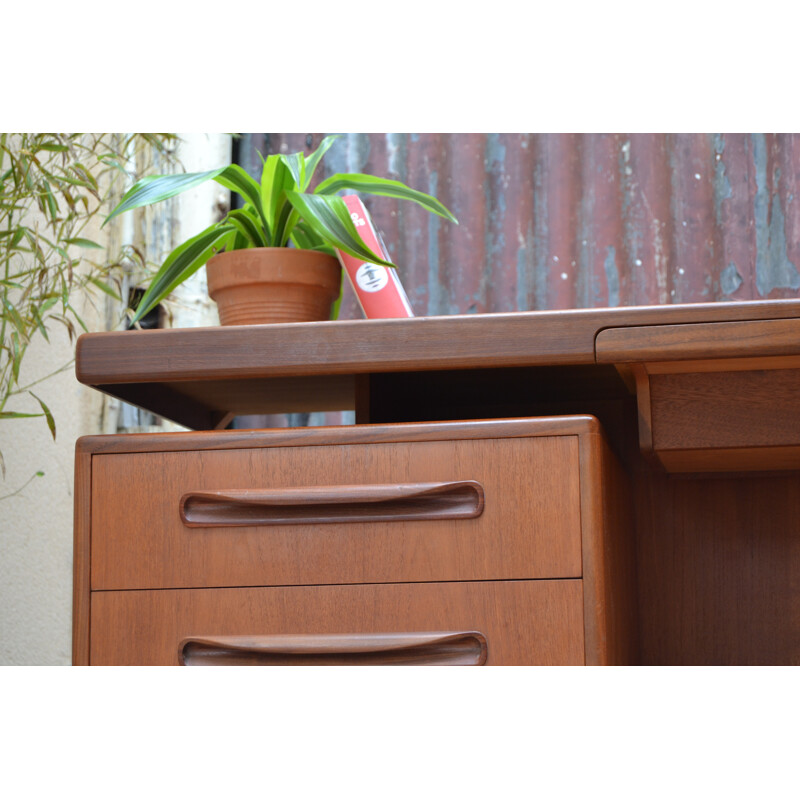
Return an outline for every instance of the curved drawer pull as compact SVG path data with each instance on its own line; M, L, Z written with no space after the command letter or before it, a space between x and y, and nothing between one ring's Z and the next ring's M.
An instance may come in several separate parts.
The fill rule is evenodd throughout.
M185 525L192 527L219 527L263 525L449 519L478 517L484 509L483 485L474 481L458 482L305 487L269 490L240 490L187 493L180 500L180 516Z
M419 665L423 666L446 665L484 665L487 658L487 643L483 634L474 631L460 632L351 634L193 637L183 640L179 647L179 664L187 666L275 666L372 665Z

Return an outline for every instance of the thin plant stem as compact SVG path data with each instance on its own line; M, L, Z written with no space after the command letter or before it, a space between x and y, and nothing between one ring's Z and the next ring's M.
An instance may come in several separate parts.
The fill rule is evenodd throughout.
M2 496L0 496L0 501L6 500L13 497L18 495L34 480L38 477L44 477L44 472L40 470L32 475L23 485L13 492Z
M74 356L73 358L56 370L24 386L20 386L16 389L9 391L9 396L14 395L21 394L27 391L32 387L49 379L71 368L75 361Z

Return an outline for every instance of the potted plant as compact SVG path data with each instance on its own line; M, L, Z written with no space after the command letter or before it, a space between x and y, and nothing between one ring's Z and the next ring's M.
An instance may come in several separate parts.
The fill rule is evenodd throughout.
M334 252L337 248L358 258L391 268L395 265L369 250L360 238L343 199L336 194L343 190L410 200L430 211L457 223L455 217L434 197L414 190L400 182L359 173L335 174L308 190L316 169L337 136L327 136L309 157L301 153L270 155L264 160L260 184L236 164L202 173L148 177L134 184L105 221L123 212L167 199L210 179L243 197L244 207L230 211L224 218L175 248L165 260L136 308L132 322L136 322L203 265L207 264L209 293L217 303L222 324L251 324L331 319L332 304L340 294L342 271Z

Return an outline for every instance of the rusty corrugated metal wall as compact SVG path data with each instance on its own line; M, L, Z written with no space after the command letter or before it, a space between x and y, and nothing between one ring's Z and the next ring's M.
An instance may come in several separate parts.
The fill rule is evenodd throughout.
M364 198L397 264L416 316L428 315L796 297L800 288L800 203L795 198L800 156L800 137L790 134L379 134L344 134L324 159L325 174L358 170L397 179L439 198L460 219L457 227L410 204L382 198ZM257 150L264 154L315 148L325 134L268 134L243 134L238 147L238 161L254 175L261 175ZM350 290L344 297L341 318L362 317Z

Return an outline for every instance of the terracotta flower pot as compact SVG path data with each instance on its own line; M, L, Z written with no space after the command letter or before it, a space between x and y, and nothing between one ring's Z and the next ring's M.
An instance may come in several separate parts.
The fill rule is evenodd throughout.
M333 303L339 295L341 282L341 266L336 258L315 251L286 248L253 248L217 254L206 263L209 294L217 302L221 325L241 325L329 320Z

